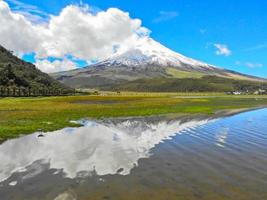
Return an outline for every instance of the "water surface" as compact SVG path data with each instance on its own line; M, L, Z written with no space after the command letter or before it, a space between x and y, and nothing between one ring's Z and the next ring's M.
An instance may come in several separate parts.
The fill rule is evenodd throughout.
M267 199L267 109L260 109L236 114L230 113L223 113L212 116L154 117L142 118L114 119L98 121L81 121L85 126L78 128L67 128L50 133L42 134L38 133L7 141L0 145L0 198L5 200L14 199L113 199L208 199L231 199L258 200Z

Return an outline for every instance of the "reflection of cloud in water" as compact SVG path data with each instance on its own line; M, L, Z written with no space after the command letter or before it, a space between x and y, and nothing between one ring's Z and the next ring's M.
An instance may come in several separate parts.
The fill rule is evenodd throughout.
M179 121L161 121L157 123L148 123L144 121L132 120L127 120L116 124L107 122L98 123L90 121L86 123L84 127L76 128L67 128L51 133L44 134L45 137L37 138L38 133L7 141L0 146L0 182L6 179L16 172L20 171L24 173L28 171L30 166L34 165L36 174L41 172L36 169L47 170L47 168L41 167L46 163L50 165L50 168L57 169L63 169L67 177L73 178L76 177L78 172L95 172L99 175L114 174L119 173L123 175L129 174L131 169L136 165L139 159L149 157L151 148L164 140L168 139L183 130L205 124L209 120L195 120L182 123ZM37 163L41 163L39 167L35 166Z
M225 128L220 129L218 133L217 133L215 137L216 141L216 145L223 148L225 147L227 136L228 138L229 128L223 127Z

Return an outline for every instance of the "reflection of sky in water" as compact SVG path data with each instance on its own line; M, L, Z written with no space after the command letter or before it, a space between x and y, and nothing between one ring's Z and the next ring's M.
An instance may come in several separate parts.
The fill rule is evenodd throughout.
M88 121L83 121L84 127L76 128L68 128L50 133L44 134L44 137L37 137L38 133L7 141L0 146L0 182L6 179L16 172L24 173L27 172L23 177L25 179L36 175L49 168L63 170L67 177L73 178L77 176L78 172L88 172L87 175L94 171L99 175L116 174L119 169L120 174L125 175L129 174L131 169L135 166L140 158L145 158L150 156L150 150L157 144L165 140L170 138L183 130L205 124L209 120L195 120L182 123L179 121L161 121L157 123L149 123L144 121L132 120L127 120L116 124L107 122L99 123ZM17 184L12 181L11 185Z
M215 136L216 141L216 145L220 147L225 147L225 145L227 138L229 130L229 128L227 127L222 127Z
M157 116L145 118L125 119L108 119L96 122L90 121L78 121L86 127L76 128L68 128L50 133L38 138L38 133L5 142L0 147L0 199L52 199L56 200L71 199L94 199L100 194L103 198L118 199L119 195L123 199L129 198L128 188L135 188L130 197L134 199L142 199L156 192L155 198L168 194L168 199L175 199L179 196L191 199L224 199L228 193L227 198L232 200L241 199L247 200L256 199L265 199L267 184L266 170L267 162L267 109L262 109L236 114L241 110L229 111L215 114L207 120L200 116L193 117L185 116L174 119L167 117ZM196 195L200 191L202 196ZM116 174L127 175L122 176Z

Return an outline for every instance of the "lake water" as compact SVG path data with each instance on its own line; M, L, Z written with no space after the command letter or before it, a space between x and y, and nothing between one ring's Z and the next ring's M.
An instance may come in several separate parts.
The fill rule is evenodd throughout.
M263 200L267 199L267 108L243 112L230 111L211 116L176 116L118 119L113 119L98 121L79 121L85 126L78 128L66 128L55 132L42 134L37 133L6 141L0 145L0 200L18 200L45 199L49 200L102 199L126 200L137 199L170 199L193 200L197 199L214 200Z

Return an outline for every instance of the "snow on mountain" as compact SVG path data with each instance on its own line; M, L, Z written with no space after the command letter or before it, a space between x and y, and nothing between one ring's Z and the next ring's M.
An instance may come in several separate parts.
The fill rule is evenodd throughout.
M194 68L205 68L210 69L215 67L208 64L186 57L167 48L158 42L150 38L143 38L133 47L123 52L116 53L110 57L105 59L99 63L104 64L112 65L117 64L121 64L129 66L136 66L140 65L151 64L163 66L167 66L180 67L184 65L190 66Z

